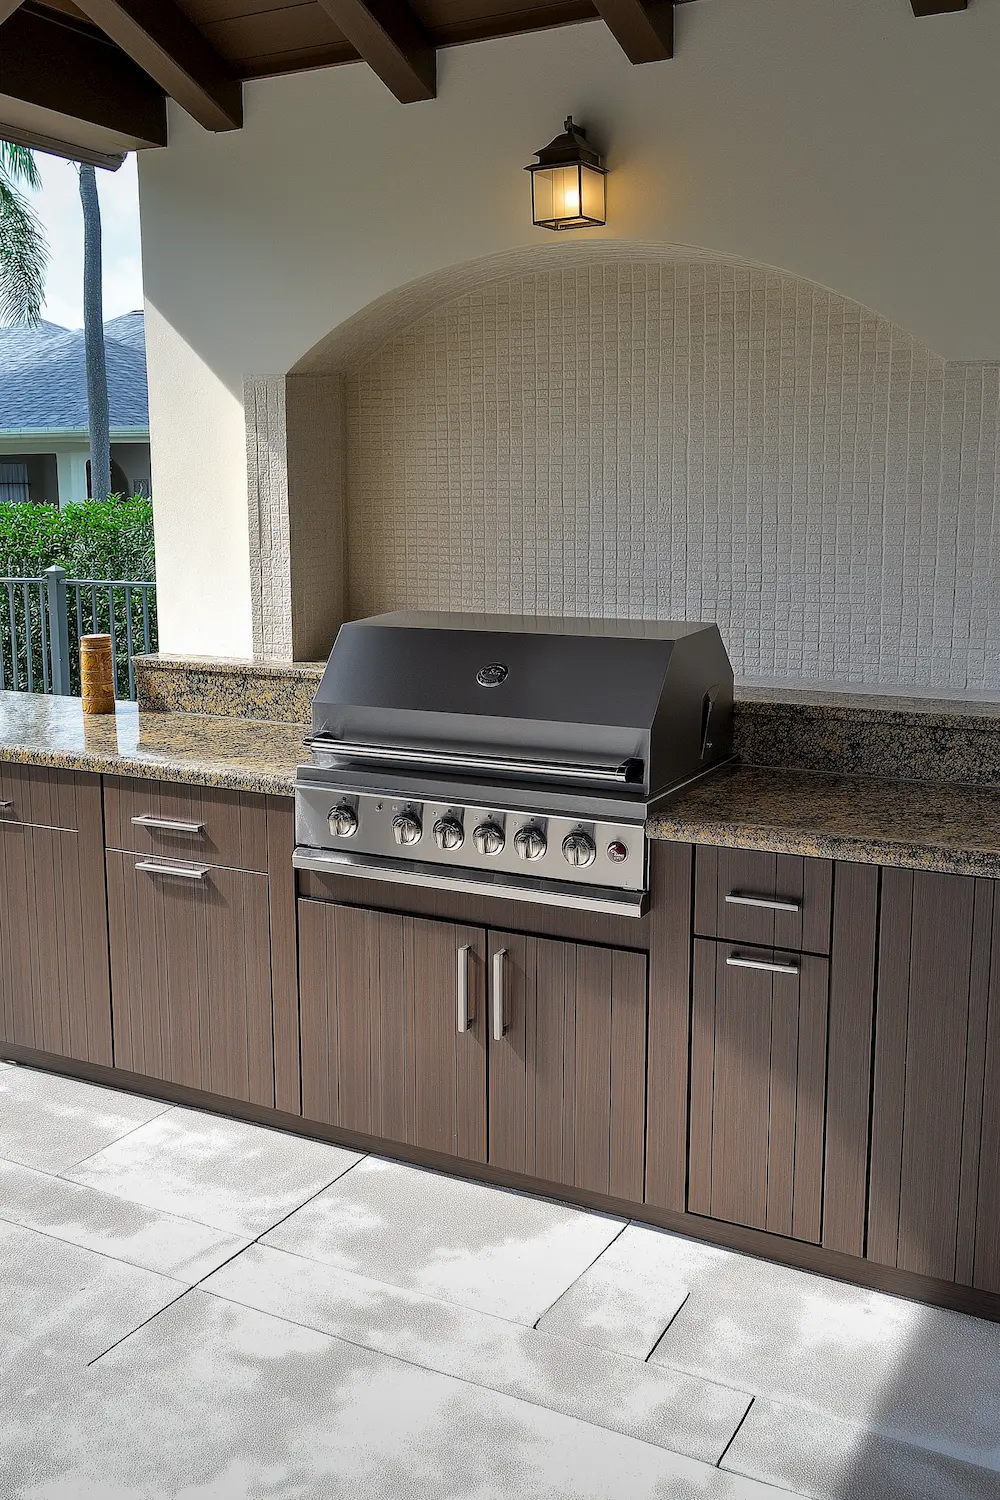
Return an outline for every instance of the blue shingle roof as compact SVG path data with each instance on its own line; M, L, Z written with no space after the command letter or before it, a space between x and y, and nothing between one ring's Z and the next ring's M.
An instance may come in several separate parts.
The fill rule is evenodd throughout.
M32 327L0 328L0 432L34 429L48 431L86 431L88 423L83 330L65 330L49 322ZM138 310L105 323L105 336L111 428L148 428L148 415L143 313Z

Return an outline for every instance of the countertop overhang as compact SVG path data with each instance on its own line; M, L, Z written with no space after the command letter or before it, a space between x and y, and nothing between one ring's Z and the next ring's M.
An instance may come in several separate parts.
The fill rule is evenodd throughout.
M760 850L1000 879L1000 790L959 784L823 774L808 771L742 765L722 772L668 799L646 827L650 837L687 843ZM132 703L119 703L115 715L84 717L79 699L3 691L0 695L0 761L228 788L269 795L292 796L297 766L304 756L305 725L184 712L141 711Z

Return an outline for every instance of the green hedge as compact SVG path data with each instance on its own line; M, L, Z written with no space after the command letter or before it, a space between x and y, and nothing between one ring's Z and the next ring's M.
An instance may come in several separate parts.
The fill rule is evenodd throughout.
M140 496L129 497L113 496L103 502L91 500L59 510L52 506L27 504L0 504L0 577L40 576L47 567L57 564L65 568L71 578L147 581L154 579L154 548L151 500Z

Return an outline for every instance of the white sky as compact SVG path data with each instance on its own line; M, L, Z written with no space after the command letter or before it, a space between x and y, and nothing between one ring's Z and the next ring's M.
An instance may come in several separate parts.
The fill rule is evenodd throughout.
M44 226L50 253L43 318L68 328L82 327L82 288L83 234L76 166L57 158L36 154L43 181L43 189L29 197ZM143 306L136 159L132 153L116 174L100 169L96 172L102 215L105 320Z

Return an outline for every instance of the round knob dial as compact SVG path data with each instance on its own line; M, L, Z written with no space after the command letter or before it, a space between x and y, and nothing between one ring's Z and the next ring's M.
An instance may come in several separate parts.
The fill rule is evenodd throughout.
M474 830L473 838L476 849L480 854L489 855L499 854L503 850L505 843L505 837L503 829L497 823L489 821L481 824Z
M522 859L533 860L540 858L545 854L547 847L546 840L543 833L537 828L528 826L519 830L514 839L515 850Z
M348 803L342 803L329 811L328 822L331 834L338 837L349 837L355 834L359 826L357 812Z
M464 841L464 832L461 822L454 818L445 817L440 819L434 824L433 831L434 838L438 848L447 851L454 850L460 848Z
M567 835L562 844L562 852L564 857L569 864L575 866L588 866L593 862L596 856L596 848L592 839L585 832L577 831Z
M392 827L395 840L399 845L410 845L416 843L422 836L422 825L416 816L410 813L402 813L394 817Z

